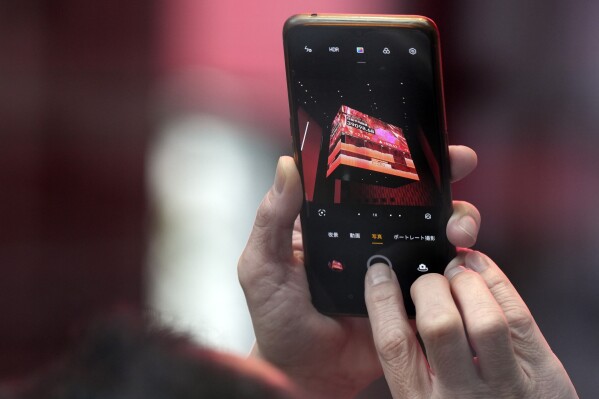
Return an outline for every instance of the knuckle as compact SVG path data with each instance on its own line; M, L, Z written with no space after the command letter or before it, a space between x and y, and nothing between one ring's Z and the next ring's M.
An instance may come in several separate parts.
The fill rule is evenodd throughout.
M535 335L535 324L531 314L528 310L518 305L513 306L504 306L504 311L509 325L512 331L512 333L517 338L521 340L527 341Z
M272 202L270 197L271 193L270 190L263 199L258 208L256 213L255 224L254 222L255 227L261 228L266 227L270 224L274 217L274 211Z
M463 331L463 326L461 318L457 312L452 312L451 310L442 308L436 308L428 311L418 319L418 330L422 337L428 340L440 341L453 340L457 335Z
M395 288L388 283L383 283L378 286L374 289L370 290L368 295L369 299L372 304L377 309L384 309L392 306L397 303L398 299L398 293Z
M489 289L493 294L495 296L499 298L503 298L511 292L512 288L511 282L505 277L499 274L494 273L486 277L486 283Z
M401 329L397 328L397 326L392 326L392 328L388 328L382 331L377 340L376 343L377 352L383 361L390 365L397 365L404 364L408 353L409 343L409 336Z
M464 290L469 291L473 285L478 283L477 279L478 280L482 278L476 273L469 270L465 270L467 271L460 273L453 278L450 283L455 290Z
M468 330L469 335L476 337L482 340L499 341L510 335L509 327L505 318L501 312L481 308L477 315L473 315L474 322L469 326Z

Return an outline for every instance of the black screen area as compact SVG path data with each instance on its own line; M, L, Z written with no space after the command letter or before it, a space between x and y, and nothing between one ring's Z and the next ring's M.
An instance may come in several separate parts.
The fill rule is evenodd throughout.
M305 259L313 302L320 311L330 314L366 314L364 299L364 277L369 264L384 262L394 269L402 285L408 313L415 313L409 297L409 285L423 273L442 272L454 251L446 240L445 229L450 210L449 173L444 129L443 110L435 36L416 28L347 26L327 26L295 26L285 36L294 148L303 183L305 197L302 219Z

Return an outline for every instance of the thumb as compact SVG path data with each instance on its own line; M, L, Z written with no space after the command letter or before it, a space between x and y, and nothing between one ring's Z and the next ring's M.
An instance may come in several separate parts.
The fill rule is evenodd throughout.
M293 255L292 244L292 234L295 220L301 208L302 202L302 191L300 177L293 158L284 155L278 161L274 183L265 196L258 209L254 225L245 249L240 259L238 267L239 276L242 286L253 277L261 277L265 273L271 276L279 272L284 274L284 270L270 270L269 266L278 269L283 269L277 264L290 261Z

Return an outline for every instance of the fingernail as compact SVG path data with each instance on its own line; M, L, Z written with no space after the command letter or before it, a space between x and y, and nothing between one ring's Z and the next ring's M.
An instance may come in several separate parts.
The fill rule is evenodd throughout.
M463 216L458 222L458 228L460 229L469 236L475 239L476 239L477 226L476 222L473 217L472 217L468 215L467 216Z
M446 268L444 272L445 277L450 280L458 274L465 270L464 266L465 262L464 255L460 252L455 258L450 261Z
M467 269L463 266L459 265L446 269L446 270L444 274L447 279L450 280L457 275L462 272L466 270Z
M371 286L375 286L383 283L391 281L391 268L387 265L382 263L378 263L373 265L368 269L367 274L369 281Z
M467 255L466 260L466 266L471 269L479 273L482 272L488 268L488 263L486 258L479 252L474 251Z
M277 164L274 184L274 188L276 193L278 194L282 193L283 190L285 185L286 179L286 175L284 170L282 158L279 158L278 164Z

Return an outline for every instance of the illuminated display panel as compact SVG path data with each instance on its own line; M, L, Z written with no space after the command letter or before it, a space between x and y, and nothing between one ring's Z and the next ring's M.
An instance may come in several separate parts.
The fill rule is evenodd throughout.
M380 185L394 187L419 179L408 145L401 128L392 125L351 108L346 105L342 105L333 121L330 138L328 163L327 178L336 178L351 182L356 168L372 172L367 175L366 180L362 177L357 177L361 182L374 183L380 181Z

